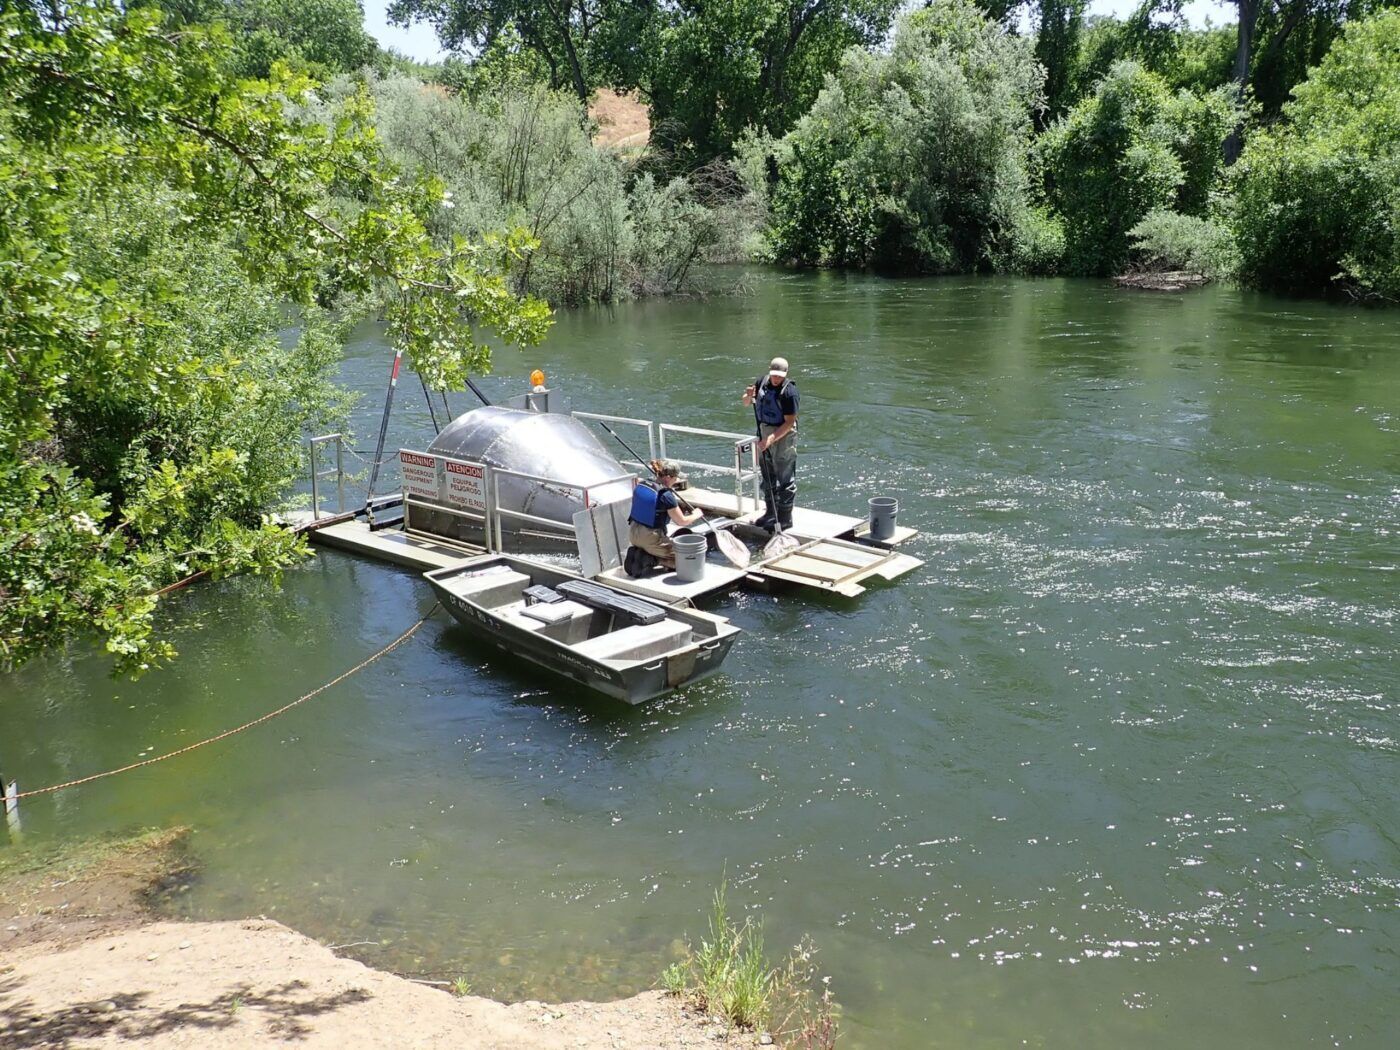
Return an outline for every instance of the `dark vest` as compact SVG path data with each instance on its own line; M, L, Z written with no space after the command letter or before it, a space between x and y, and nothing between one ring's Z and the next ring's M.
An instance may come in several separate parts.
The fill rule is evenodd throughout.
M790 394L792 379L785 379L780 387L774 388L769 381L769 377L765 374L756 385L758 396L755 404L758 419L760 423L771 426L780 426L785 420L780 398L785 394Z

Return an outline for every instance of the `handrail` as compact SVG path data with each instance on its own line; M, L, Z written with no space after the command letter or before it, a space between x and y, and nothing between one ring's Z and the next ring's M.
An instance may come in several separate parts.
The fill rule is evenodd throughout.
M321 516L319 504L319 482L321 478L334 475L336 479L337 499L337 514L344 514L344 447L343 434L338 432L311 437L308 442L312 511L312 521L319 521ZM318 448L322 445L332 441L336 443L336 460L334 468L319 469Z
M751 438L750 434L717 431L674 424L664 424L659 424L658 429L663 435L668 432L688 434L694 436L721 438L732 440L743 440Z
M635 476L629 473L588 485L581 485L543 476L501 468L491 467L487 465L487 477L488 505L493 516L494 551L499 552L504 550L502 520L507 518L548 527L576 537L577 533L572 522L562 522L515 510L503 508L499 505L499 480L501 476L514 477L580 493L585 507L592 506L589 496L589 489L631 479Z
M734 481L734 493L737 513L742 517L745 512L745 499L744 490L746 483L752 482L754 503L756 508L760 499L760 474L755 439L754 435L719 431L673 424L659 424L658 428L662 458L676 458L668 456L667 435L681 435L726 440L734 442L733 466L681 459L675 460L681 465L720 474L732 474ZM744 455L749 453L750 469L744 470Z
M653 460L657 459L657 450L655 430L655 424L649 420L580 411L575 411L571 414L576 418L587 421L589 420L599 422L605 425L612 424L635 426L644 428L646 432L649 459ZM649 467L649 463L643 463L638 460L619 460L619 462L633 462L646 471Z

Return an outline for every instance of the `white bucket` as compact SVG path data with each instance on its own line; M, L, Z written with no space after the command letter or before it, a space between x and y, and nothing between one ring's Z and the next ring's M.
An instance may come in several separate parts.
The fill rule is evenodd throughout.
M890 539L894 535L898 508L898 500L891 497L874 497L869 499L870 538L882 541Z

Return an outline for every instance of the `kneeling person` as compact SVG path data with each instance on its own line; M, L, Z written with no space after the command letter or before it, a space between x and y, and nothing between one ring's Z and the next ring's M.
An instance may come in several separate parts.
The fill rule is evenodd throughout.
M665 529L668 518L678 526L689 526L700 520L702 514L699 510L681 511L677 494L671 490L680 473L678 464L670 460L662 460L651 463L657 479L638 481L634 489L629 518L630 527L629 540L631 545L655 557L660 564L669 569L675 569L675 558L673 544Z

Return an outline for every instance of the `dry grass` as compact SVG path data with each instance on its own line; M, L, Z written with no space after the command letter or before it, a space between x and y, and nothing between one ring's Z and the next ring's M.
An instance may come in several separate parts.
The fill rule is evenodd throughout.
M645 149L650 140L650 125L648 109L635 92L620 93L607 89L599 89L588 107L588 114L598 127L593 139L595 145L626 151Z

